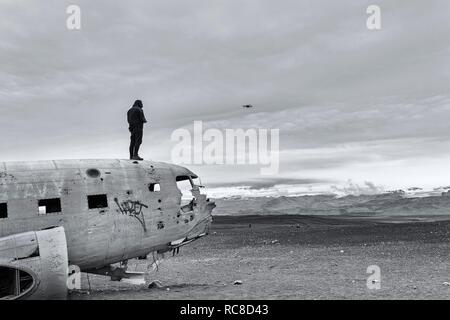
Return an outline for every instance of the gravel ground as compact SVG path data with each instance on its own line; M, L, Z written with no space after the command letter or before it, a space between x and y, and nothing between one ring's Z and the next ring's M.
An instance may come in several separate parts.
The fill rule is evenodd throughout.
M450 221L443 219L414 218L402 217L403 221L398 219L366 217L362 218L339 216L328 217L306 216L254 216L238 217L223 216L215 217L210 235L180 249L180 254L174 257L168 253L157 271L150 271L146 278L148 283L154 280L159 280L164 287L149 289L144 285L135 285L119 282L113 282L104 276L89 275L90 292L86 273L82 278L82 290L71 292L70 299L450 299ZM380 290L368 289L366 283L369 276L366 269L372 265L380 266L381 273ZM130 260L129 265L130 270L145 271L152 259L147 260ZM237 280L243 281L240 285L233 284Z

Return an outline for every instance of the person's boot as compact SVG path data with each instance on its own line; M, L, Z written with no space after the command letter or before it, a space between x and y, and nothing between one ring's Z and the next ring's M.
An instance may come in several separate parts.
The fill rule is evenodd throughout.
M135 154L134 147L133 145L130 145L129 150L129 159L132 160L133 158L134 152Z
M136 155L132 157L132 160L137 160L141 161L144 160L144 159L137 155Z

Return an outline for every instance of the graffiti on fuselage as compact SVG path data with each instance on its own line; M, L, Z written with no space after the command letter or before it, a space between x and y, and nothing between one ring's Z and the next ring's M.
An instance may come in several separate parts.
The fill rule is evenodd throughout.
M143 211L142 213L143 208L148 208L148 206L138 201L127 200L120 203L118 199L114 198L115 203L118 207L118 212L122 214L130 216L135 218L139 221L145 232L147 231Z
M11 174L9 174L5 172L0 172L0 180L5 180L5 182L15 181L13 180L15 180L15 176Z

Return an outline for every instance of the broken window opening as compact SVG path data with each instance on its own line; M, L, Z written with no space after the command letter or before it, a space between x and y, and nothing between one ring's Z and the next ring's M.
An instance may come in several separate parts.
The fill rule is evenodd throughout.
M198 177L191 177L193 186L193 189L197 189L200 194L203 195L207 195L206 189L204 185L202 183L200 178Z
M195 207L194 199L192 199L188 204L184 205L181 206L180 209L183 213L191 212L194 211L194 205Z
M50 213L61 213L62 211L60 198L55 198L51 199L43 199L38 201L39 213L40 215L44 215Z
M177 187L182 194L182 200L192 200L193 197L191 192L193 187L191 180L189 176L178 176L177 175L176 180Z
M198 177L191 177L191 178L193 185L198 186L203 186L200 178Z
M108 208L108 204L107 195L105 194L101 194L99 195L89 195L88 198L88 208L91 209Z
M152 192L157 192L161 191L160 184L158 183L150 183L148 186L149 191Z
M7 203L0 203L0 219L3 219L8 218Z

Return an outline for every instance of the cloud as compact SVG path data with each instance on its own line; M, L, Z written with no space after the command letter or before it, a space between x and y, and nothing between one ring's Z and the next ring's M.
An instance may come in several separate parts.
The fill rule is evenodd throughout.
M358 185L360 184L355 183L351 180L349 180L346 185L340 186L332 186L331 189L332 192L340 196L354 195L358 196L359 195L372 195L384 193L385 191L384 187L380 185L376 185L375 183L369 181L365 181L363 185Z
M366 180L389 185L445 183L450 177L439 173L445 166L449 153L450 74L448 59L450 52L448 20L450 5L447 0L440 0L403 4L385 0L377 1L382 9L382 31L367 31L365 10L372 1L307 1L287 0L280 3L269 0L169 1L54 1L38 3L33 1L2 1L0 5L0 60L4 62L0 76L0 139L1 161L73 158L126 158L128 135L125 112L134 99L142 98L149 122L144 135L143 153L153 160L170 161L170 133L179 127L191 125L193 120L203 120L206 126L221 128L280 128L281 172L273 181L290 177L303 181L340 180L343 184L350 178L360 184ZM192 166L212 184L259 181L259 167L243 166ZM74 32L65 28L66 8L70 4L79 4L82 14L82 30ZM242 110L241 105L249 103L256 107L251 110Z
M245 181L241 181L237 180L233 182L227 182L225 183L221 182L217 182L209 183L207 187L243 187L257 190L270 188L279 185L308 185L322 183L327 183L331 182L326 180L306 179L301 179L285 178L277 177L275 178L260 178L252 180Z

